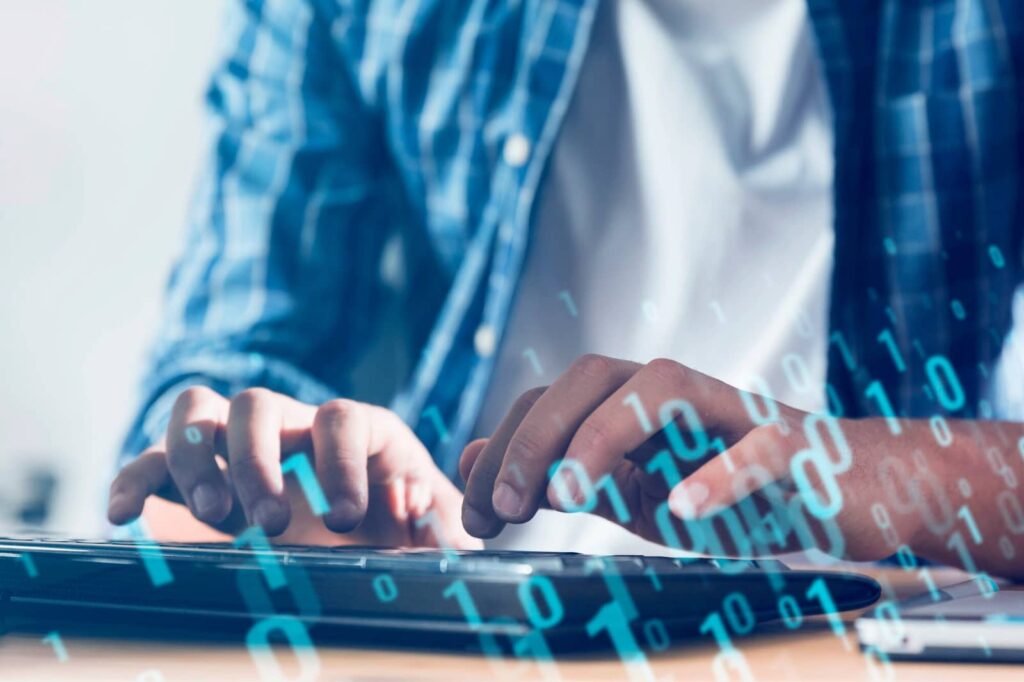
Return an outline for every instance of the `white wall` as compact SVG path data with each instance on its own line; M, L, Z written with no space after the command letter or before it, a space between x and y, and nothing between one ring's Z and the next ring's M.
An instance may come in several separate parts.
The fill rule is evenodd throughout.
M29 460L53 460L62 472L54 526L82 533L101 527L102 502L116 450L132 410L143 351L151 337L170 263L180 247L188 198L203 146L201 99L220 28L223 0L3 0L0 4L0 498L9 493L17 472Z

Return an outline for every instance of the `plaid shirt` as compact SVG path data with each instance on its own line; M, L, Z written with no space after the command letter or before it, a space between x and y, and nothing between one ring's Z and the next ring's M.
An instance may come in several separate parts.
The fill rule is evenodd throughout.
M214 139L192 211L186 247L170 279L164 323L144 383L144 398L123 454L132 457L161 434L177 392L199 382L229 395L247 386L263 386L315 403L352 393L353 371L374 337L389 289L380 264L400 253L406 293L403 323L415 360L391 406L410 423L449 473L477 417L522 269L537 192L583 62L598 0L236 0L230 9L227 48L208 92ZM1020 74L1024 74L1024 4L1017 0L808 0L835 114L835 264L831 296L828 393L833 411L852 417L884 412L885 401L898 413L994 416L988 379L1012 326L1012 300L1021 276L1022 171L1024 144Z

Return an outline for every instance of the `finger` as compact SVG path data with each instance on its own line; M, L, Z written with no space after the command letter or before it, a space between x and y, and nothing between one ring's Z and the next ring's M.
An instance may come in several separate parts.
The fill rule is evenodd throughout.
M466 445L460 458L458 469L463 481L467 481L474 465L479 455L482 451L488 440L484 438L472 441Z
M725 384L670 360L659 359L644 365L592 412L579 427L566 449L564 461L557 475L562 477L561 482L552 482L547 491L547 499L556 508L563 507L559 499L564 496L580 504L585 482L578 480L582 475L594 482L613 468L623 455L637 449L664 425L652 419L652 415L660 415L666 402L678 400L691 406L703 429L724 418L737 419L737 413L744 421L748 419L736 391ZM703 456L703 452L692 453L677 451L676 456ZM676 427L674 421L670 421L687 439L686 426ZM636 414L637 403L643 411L643 419ZM674 442L672 450L680 450L680 444Z
M562 457L577 430L596 409L640 368L639 364L615 360L597 355L585 355L578 359L540 396L516 429L507 445L493 492L493 506L498 517L507 522L521 523L533 518L548 487L550 466Z
M336 400L325 404L318 409L314 420L313 439L317 457L318 476L332 510L324 518L329 527L340 532L350 531L366 518L370 486L383 486L386 505L393 520L403 522L425 512L431 501L432 491L424 489L423 482L438 473L430 454L407 425L391 411L377 406L345 400ZM441 477L452 490L456 490L447 479Z
M710 460L673 488L669 497L670 510L678 517L690 520L705 518L724 508L738 504L753 493L764 489L789 476L789 462L794 448L774 425L763 425L753 429L744 437L726 451Z
M462 521L465 529L470 535L480 538L490 538L496 536L505 525L496 515L492 505L495 480L500 470L506 447L519 424L533 405L543 392L545 388L534 388L518 398L476 458L468 478L462 506Z
M427 546L463 550L481 549L483 545L482 541L468 534L461 520L462 496L454 485L443 476L433 475L430 481L414 481L409 485L410 495L409 507L410 511L410 526L414 544L418 546Z
M317 475L330 508L323 518L327 528L339 533L348 532L360 525L365 517L368 504L367 460L370 452L371 428L369 410L355 401L339 399L330 401L320 406L313 421L312 435L316 460Z
M436 472L437 467L430 453L405 422L392 411L378 406L360 403L369 416L370 430L370 437L368 449L367 476L371 485L388 484L397 478L418 479L428 479L430 474Z
M408 497L406 482L404 478L398 477L389 482L385 487L385 499L390 516L396 521L400 523L406 523L409 518L407 497Z
M832 546L833 537L820 520L803 512L803 497L792 495L790 474L793 455L806 446L806 439L800 434L771 424L757 427L725 452L704 464L673 489L669 498L670 509L674 515L688 523L717 524L724 514L735 513L746 527L748 544L741 546L729 532L720 533L723 554L773 554Z
M215 457L217 440L224 438L219 434L227 420L229 403L225 398L208 388L196 386L183 391L176 400L167 430L167 462L171 477L195 517L211 525L221 523L232 509L232 497L224 474L217 465Z
M123 468L112 482L107 514L110 522L116 525L122 525L139 517L143 510L146 499L157 492L169 482L166 454L161 443L142 454Z
M267 535L278 535L286 529L290 521L291 512L284 489L281 467L281 433L283 426L282 406L276 395L266 389L254 388L241 392L231 400L227 426L227 439L230 477L250 524L261 526Z
M413 529L420 528L430 524L426 518L433 503L433 492L427 482L419 479L411 479L406 482L406 491L407 497L406 501L409 518L413 521Z

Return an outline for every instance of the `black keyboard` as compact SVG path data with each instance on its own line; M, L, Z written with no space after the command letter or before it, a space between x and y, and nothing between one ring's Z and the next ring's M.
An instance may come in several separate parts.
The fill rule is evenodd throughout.
M610 600L619 603L630 626L640 637L644 624L658 619L672 638L693 637L708 614L721 609L725 598L742 599L752 619L760 624L780 618L780 599L794 599L804 615L821 613L822 603L806 596L811 583L822 578L839 609L867 606L879 596L879 586L868 578L846 573L787 570L780 562L640 556L594 556L566 553L484 550L402 549L356 546L324 547L272 545L240 546L230 543L156 543L146 540L82 540L63 538L0 538L0 615L9 628L56 628L58 623L87 625L93 633L99 624L140 630L225 633L278 614L301 620L319 639L452 648L478 647L484 634L509 643L539 629L523 599L540 593L558 601L559 622L542 624L544 636L554 648L608 647L609 639L587 635L587 624Z
M150 542L126 539L96 540L45 537L26 539L0 538L0 551L39 551L74 554L95 558L102 557L116 558L138 554L143 549L154 547L169 560L183 558L196 561L231 561L268 553L282 563L386 571L405 570L456 574L477 572L560 573L590 572L597 568L596 563L625 575L642 574L649 570L660 572L693 572L725 570L787 570L782 562L771 560L749 560L633 555L594 556L568 552L541 552L497 549L467 550L420 548L391 548L359 545L317 546L275 544L264 550L224 543Z

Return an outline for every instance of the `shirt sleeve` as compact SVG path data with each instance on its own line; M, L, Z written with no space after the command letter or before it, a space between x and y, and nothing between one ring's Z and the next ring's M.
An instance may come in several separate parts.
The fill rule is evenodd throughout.
M385 238L378 194L383 147L339 47L332 42L331 26L338 23L317 0L230 0L225 45L207 94L212 139L191 209L185 247L173 269L167 290L161 327L146 366L140 405L123 447L122 464L162 435L177 393L189 385L204 384L228 396L248 386L263 386L314 404L345 393L347 380L377 309L379 259Z

